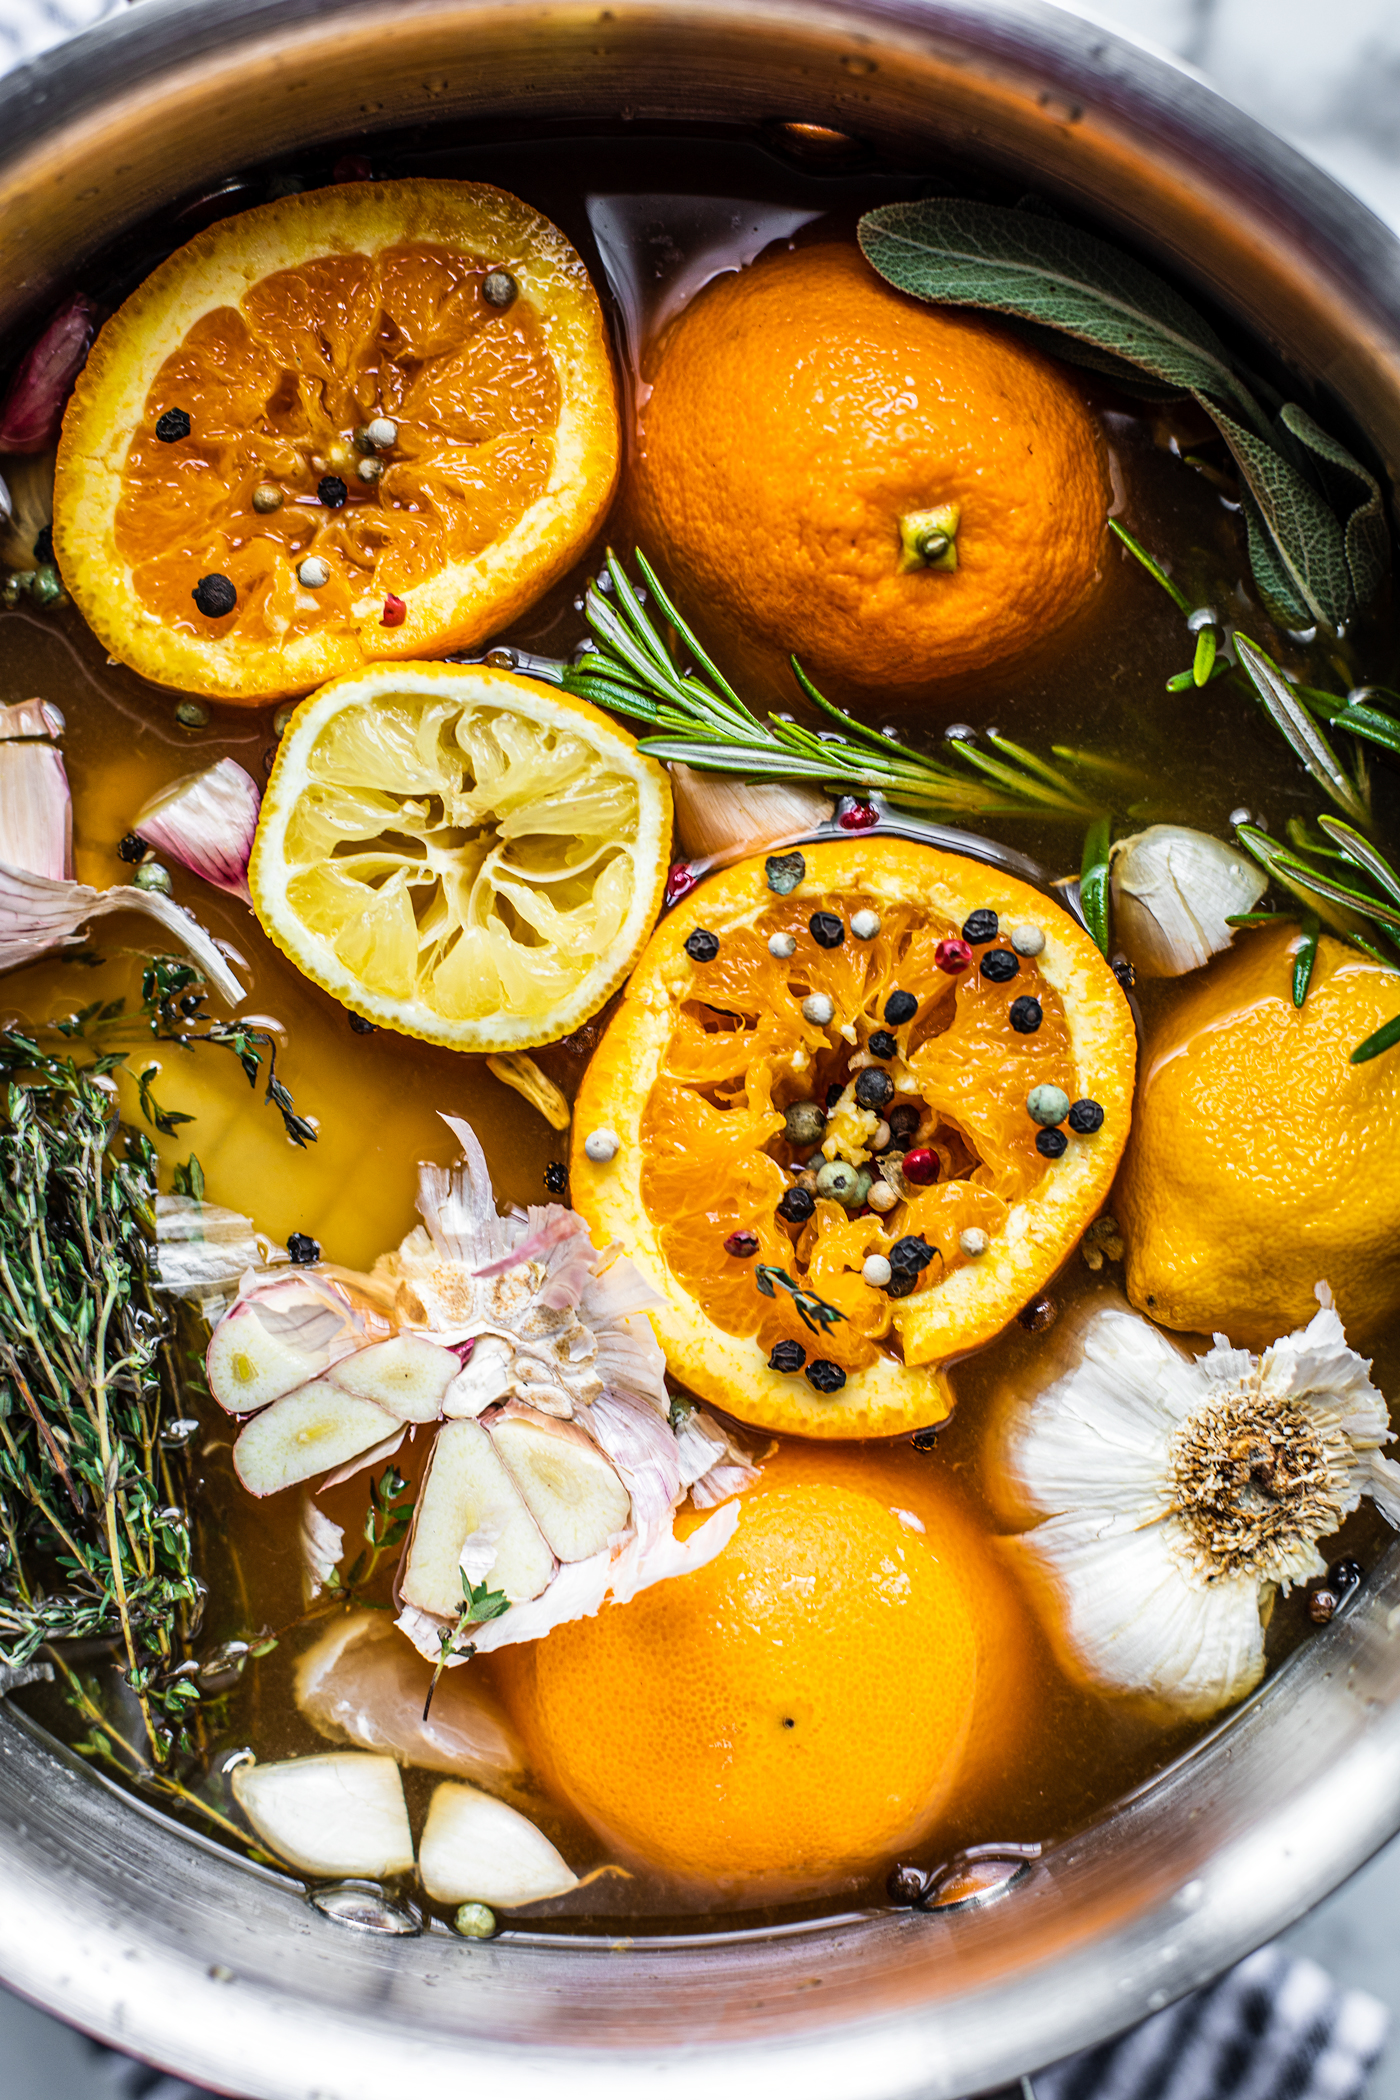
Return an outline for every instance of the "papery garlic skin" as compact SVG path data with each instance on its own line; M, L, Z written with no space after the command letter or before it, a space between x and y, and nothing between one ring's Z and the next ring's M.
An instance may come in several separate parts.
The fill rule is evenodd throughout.
M0 863L51 881L68 881L72 872L71 797L62 756L51 744L21 736L0 741ZM0 919L0 941L23 930Z
M246 874L261 804L260 792L249 774L231 758L224 758L203 772L175 782L146 804L133 823L132 830L152 847L206 881L251 906Z
M755 853L767 847L809 835L831 821L835 809L831 797L792 782L746 782L733 776L705 773L676 760L669 765L677 836L688 858Z
M1249 1693L1264 1674L1264 1627L1271 1595L1326 1571L1317 1540L1331 1536L1367 1494L1391 1523L1400 1525L1400 1469L1380 1451L1391 1435L1385 1402L1369 1380L1369 1365L1349 1347L1325 1286L1318 1286L1322 1308L1309 1325L1255 1356L1218 1338L1210 1352L1195 1359L1116 1298L1096 1301L1068 1343L1073 1365L1017 1409L1004 1440L1003 1463L1020 1498L1045 1519L1015 1540L1015 1549L1046 1594L1048 1629L1068 1669L1103 1688L1141 1696L1181 1717L1204 1718Z
M1173 977L1195 970L1230 945L1233 932L1227 919L1253 910L1267 887L1267 875L1254 861L1221 840L1184 826L1157 825L1114 844L1109 854L1115 933L1128 960L1143 977Z

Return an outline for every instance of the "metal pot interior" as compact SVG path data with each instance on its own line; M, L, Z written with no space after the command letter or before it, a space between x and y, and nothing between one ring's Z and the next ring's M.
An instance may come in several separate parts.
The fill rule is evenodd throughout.
M998 1900L925 1916L903 1912L785 1931L647 1944L381 1936L329 1923L293 1884L171 1827L0 1707L0 1975L63 2017L217 2089L278 2099L364 2100L394 2086L436 2100L474 2077L510 2100L629 2093L663 2075L672 2094L758 2093L791 2079L813 2100L953 2095L994 2087L1138 2020L1268 1937L1325 1894L1400 1826L1400 1546L1346 1612L1297 1653L1241 1712L1142 1793L1039 1861ZM1037 0L627 0L547 6L521 0L149 0L0 87L0 329L39 307L82 258L177 199L298 146L389 131L414 141L527 143L543 127L614 134L681 126L734 135L791 123L832 128L900 169L937 176L951 166L1039 190L1149 257L1349 418L1392 472L1400 444L1400 246L1359 204L1192 78Z

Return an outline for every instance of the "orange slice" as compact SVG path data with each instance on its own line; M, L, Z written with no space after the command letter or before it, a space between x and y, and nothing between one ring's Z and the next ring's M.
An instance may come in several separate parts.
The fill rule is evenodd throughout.
M877 838L805 847L805 876L789 896L773 893L762 858L743 862L706 882L663 921L642 955L575 1101L571 1197L599 1241L617 1237L665 1301L649 1311L673 1374L704 1399L759 1427L818 1437L884 1436L937 1422L950 1406L943 1364L993 1338L1057 1270L1104 1202L1129 1130L1135 1060L1134 1023L1116 979L1085 930L1037 891L980 863L910 843ZM787 1107L839 1091L808 1173L830 1158L869 1168L883 1118L852 1099L858 1071L874 1065L895 1088L883 1115L918 1112L911 1147L937 1159L937 1180L921 1184L895 1170L902 1191L891 1210L854 1212L818 1193L807 1221L785 1221L776 1208L809 1156L784 1138ZM1045 1157L1026 1101L1042 1085L1103 1109L1102 1127L1086 1135L1065 1126L1061 1157ZM932 1251L911 1293L897 1297L864 1278L864 1263L912 1237ZM999 930L956 976L939 967L934 952L977 911L997 913ZM793 1295L775 1280L772 1298L759 1289L760 1268L784 1273L842 1316L810 1330ZM808 1365L795 1374L771 1367L770 1352L781 1341L803 1346ZM818 1359L846 1373L840 1390L823 1394L806 1374ZM896 988L919 1000L913 1019L892 1025L884 1010ZM840 945L820 946L809 924L818 912L841 922ZM1042 1017L1029 1033L1011 1025L1012 1002L1035 999ZM714 960L694 960L684 944L700 929L718 938ZM1040 952L1018 954L1007 936L1024 926L1040 929ZM590 1159L585 1143L600 1131L619 1141L611 1159ZM830 1022L807 1018L805 1000L829 998ZM867 1047L882 1029L896 1038L894 1058ZM734 1233L753 1235L756 1254L725 1250ZM771 937L792 939L791 957L774 957ZM981 966L994 949L1006 958L987 975Z
M378 665L334 681L302 703L282 739L266 791L248 873L253 904L266 931L303 973L350 1009L403 1033L472 1052L513 1051L556 1039L596 1013L620 983L647 939L662 901L670 836L670 792L665 769L639 752L634 739L591 705L539 683L486 666Z
M581 260L558 229L522 201L486 184L409 180L351 184L283 198L215 224L165 261L101 330L65 416L55 487L54 543L65 584L111 654L155 682L248 704L306 690L375 658L415 658L477 644L531 604L576 558L609 504L620 456L615 388L600 305Z

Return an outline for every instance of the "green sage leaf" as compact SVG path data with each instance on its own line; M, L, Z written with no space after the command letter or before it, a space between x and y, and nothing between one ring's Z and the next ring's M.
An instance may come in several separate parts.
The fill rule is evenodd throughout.
M1345 551L1357 600L1364 601L1382 584L1389 570L1391 551L1381 489L1374 476L1335 438L1323 431L1306 409L1295 403L1284 404L1277 420L1314 458L1323 490L1332 507L1345 521Z
M1215 419L1241 471L1276 553L1293 587L1313 619L1336 630L1353 617L1356 605L1342 527L1321 497L1277 448L1243 426L1208 398L1200 403Z

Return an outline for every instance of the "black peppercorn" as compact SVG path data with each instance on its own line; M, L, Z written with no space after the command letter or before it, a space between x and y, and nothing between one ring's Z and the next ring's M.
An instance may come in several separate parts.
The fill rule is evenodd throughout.
M803 1345L794 1340L785 1339L775 1343L768 1360L769 1367L784 1374L795 1373L803 1368L806 1360L806 1351Z
M899 1026L913 1019L917 1012L919 1002L914 995L905 990L899 989L889 995L884 1008L884 1019L893 1026Z
M352 1031L364 1035L377 1032L377 1025L362 1016L353 1012L348 1015L349 1025Z
M999 929L999 920L996 912L984 908L971 913L961 927L962 938L973 945L982 945L995 939Z
M1134 991L1136 983L1136 974L1133 966L1125 960L1115 961L1111 966L1118 983L1125 993Z
M339 509L345 505L348 495L347 483L337 475L326 475L319 480L317 488L318 499L327 509Z
M127 833L119 842L117 850L120 859L127 864L139 863L145 856L147 851L146 843L135 833Z
M1309 1593L1307 1606L1309 1619L1315 1624L1322 1625L1328 1623L1336 1613L1340 1601L1335 1592L1322 1586Z
M898 1055L898 1045L893 1035L884 1030L877 1030L870 1036L867 1047L871 1055L882 1060L890 1060Z
M1078 1134L1093 1134L1102 1127L1106 1115L1101 1105L1088 1098L1076 1101L1069 1110L1066 1120L1070 1129Z
M845 928L839 917L829 912L816 912L809 919L809 929L815 941L824 949L834 949L843 944L845 937Z
M221 618L232 612L237 602L236 588L228 577L219 573L211 573L200 580L191 594L200 612L209 618Z
M827 1359L817 1359L807 1366L805 1375L815 1390L825 1395L833 1394L843 1388L846 1382L846 1372L832 1361Z
M910 1440L912 1448L922 1453L926 1453L935 1449L939 1434L938 1426L931 1426L915 1433Z
M179 441L189 436L192 427L190 416L183 409L171 409L164 412L155 423L155 434L160 441L167 444Z
M802 1224L811 1218L815 1210L815 1199L809 1190L799 1186L794 1186L786 1191L776 1206L778 1216L789 1223Z
M552 1160L546 1167L543 1178L546 1189L551 1195L564 1195L568 1184L568 1169L564 1162Z
M1009 1018L1012 1028L1019 1033L1028 1034L1036 1032L1042 1024L1043 1012L1040 1002L1030 995L1023 995L1013 1001L1009 1009Z
M1019 971L1020 965L1016 956L1010 949L992 949L984 955L979 966L981 976L990 982L999 983L1009 982Z
M1036 1135L1036 1149L1044 1157L1052 1160L1059 1159L1067 1149L1067 1139L1060 1129L1041 1129Z
M830 1112L841 1098L845 1090L844 1085L838 1081L832 1083L828 1086L825 1099L827 1112Z
M894 1085L889 1074L873 1066L860 1070L855 1083L855 1099L862 1108L874 1111L882 1110L894 1096Z
M891 1869L887 1879L886 1888L890 1902L894 1907L911 1908L919 1902L926 1892L929 1884L929 1875L922 1869L913 1865L900 1863Z
M907 1147L918 1129L920 1113L916 1107L906 1104L897 1107L891 1111L887 1119L893 1141Z
M518 295L518 283L511 273L501 268L497 268L488 272L482 282L482 295L486 302L499 310L508 309Z
M935 1251L920 1237L909 1235L897 1240L889 1250L888 1257L893 1271L918 1274L933 1260Z
M886 1295L893 1299L899 1299L912 1294L918 1284L919 1271L892 1269L891 1277L885 1288Z
M1357 1586L1364 1578L1365 1570L1359 1562L1351 1558L1347 1558L1334 1563L1328 1570L1328 1585L1337 1592L1347 1591Z
M287 1243L287 1251L294 1265L306 1265L314 1263L320 1259L321 1251L319 1243L311 1236L297 1232L290 1234Z
M1029 1302L1018 1315L1019 1324L1027 1331L1033 1334L1045 1332L1056 1322L1059 1310L1057 1302L1049 1296L1042 1294Z
M703 964L711 962L718 956L720 944L718 937L712 932L705 929L696 929L687 938L684 944L686 954L695 962Z
M35 561L41 565L54 563L54 555L51 525L45 525L39 532L34 542L32 551Z

